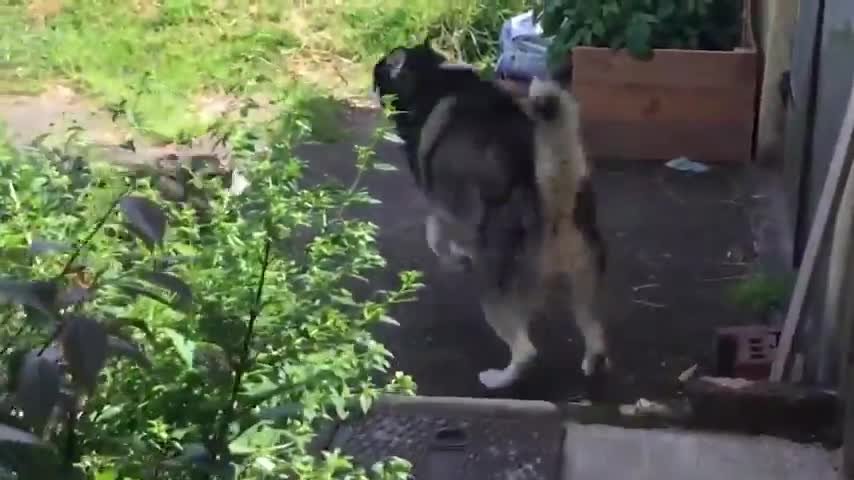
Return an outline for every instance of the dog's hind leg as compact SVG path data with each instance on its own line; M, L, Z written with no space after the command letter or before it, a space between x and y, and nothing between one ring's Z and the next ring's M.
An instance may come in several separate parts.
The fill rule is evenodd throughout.
M537 350L531 342L528 330L532 313L529 303L514 296L507 296L492 295L483 301L483 310L487 321L496 333L510 348L511 356L510 363L503 369L491 369L480 372L479 379L484 386L490 389L505 388L516 381L530 364L537 354Z

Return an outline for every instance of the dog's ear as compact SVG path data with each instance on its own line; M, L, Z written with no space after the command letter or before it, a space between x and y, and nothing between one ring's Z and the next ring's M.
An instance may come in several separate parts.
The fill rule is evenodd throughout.
M386 59L386 63L388 67L389 71L389 75L393 80L398 76L402 69L406 61L406 52L402 47L391 52Z

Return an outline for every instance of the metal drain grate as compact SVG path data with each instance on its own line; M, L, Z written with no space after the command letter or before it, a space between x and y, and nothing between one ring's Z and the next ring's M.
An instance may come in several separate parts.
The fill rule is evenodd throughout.
M430 413L398 412L393 408L379 406L367 416L354 423L341 426L330 446L353 456L358 463L366 467L391 456L403 457L413 463L413 475L416 480L551 480L558 478L563 431L562 422L555 418L523 416L456 415L445 413Z

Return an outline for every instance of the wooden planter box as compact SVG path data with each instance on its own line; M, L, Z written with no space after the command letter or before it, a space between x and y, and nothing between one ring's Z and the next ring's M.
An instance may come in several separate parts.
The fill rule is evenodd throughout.
M650 61L636 60L626 52L604 48L578 47L571 50L573 69L571 89L581 103L583 131L589 153L596 159L668 160L680 156L703 162L745 162L752 158L760 59L753 39L752 30L746 21L744 46L733 51L657 50Z

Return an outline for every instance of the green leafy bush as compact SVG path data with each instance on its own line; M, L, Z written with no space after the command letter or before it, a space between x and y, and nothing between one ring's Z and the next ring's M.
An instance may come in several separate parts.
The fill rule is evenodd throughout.
M733 303L753 313L765 314L772 310L785 308L794 282L792 278L784 277L774 277L761 273L757 273L736 283L728 290L728 297Z
M651 57L653 49L670 48L683 49L728 50L735 48L740 40L741 22L741 2L737 0L546 0L542 15L543 34L555 37L551 50L552 61L560 61L575 46L606 47L616 49L626 48L633 56L644 59Z
M390 354L368 331L379 322L392 322L385 314L391 304L410 300L419 285L416 272L402 272L400 288L357 300L347 287L384 263L375 246L375 225L341 216L346 206L374 202L357 184L306 186L301 178L303 163L291 153L290 146L304 136L310 123L293 97L278 100L282 113L268 126L236 121L224 132L251 187L238 194L229 178L189 167L179 167L173 175L131 176L101 161L75 141L73 132L63 143L47 139L20 151L0 142L0 192L0 353L8 368L0 377L0 473L16 472L19 478L69 479L326 478L368 478L368 474L335 451L314 457L308 448L317 428L328 421L365 411L381 391L413 392L413 380L399 372L388 376ZM406 479L407 462L393 459L374 468L371 478ZM358 147L359 172L378 167L369 146Z

